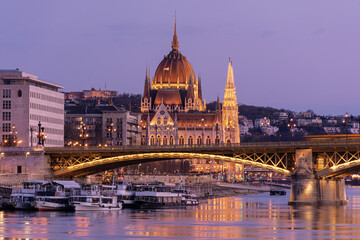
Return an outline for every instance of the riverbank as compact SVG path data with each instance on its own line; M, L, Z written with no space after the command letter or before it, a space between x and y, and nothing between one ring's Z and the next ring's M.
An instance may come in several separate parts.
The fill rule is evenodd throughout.
M217 198L235 196L252 194L255 194L263 192L263 191L248 189L240 189L228 187L218 186L219 185L214 185L213 188L213 194L209 197L212 198Z

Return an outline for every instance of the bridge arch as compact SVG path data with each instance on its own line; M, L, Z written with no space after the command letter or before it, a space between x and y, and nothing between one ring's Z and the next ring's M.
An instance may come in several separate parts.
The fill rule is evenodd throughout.
M289 176L291 172L288 170L278 167L258 162L243 159L239 158L219 155L209 154L196 153L184 152L159 152L155 153L148 153L132 154L99 159L87 162L82 163L57 170L53 171L55 176L83 176L100 172L107 170L130 165L158 161L176 159L198 159L215 160L240 164L249 165L266 169L283 174Z
M360 172L360 159L359 159L351 161L334 166L333 166L327 169L322 170L318 172L317 171L317 176L321 178L333 178L331 177L341 178Z

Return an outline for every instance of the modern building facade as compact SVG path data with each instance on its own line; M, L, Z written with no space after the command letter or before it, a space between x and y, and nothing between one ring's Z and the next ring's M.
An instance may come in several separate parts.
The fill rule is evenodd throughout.
M15 135L19 146L36 146L38 142L39 122L45 137L44 146L64 146L64 94L58 91L62 86L40 80L34 75L17 70L0 70L0 92L2 100L2 106L0 111L1 123L0 131L2 143L12 140Z

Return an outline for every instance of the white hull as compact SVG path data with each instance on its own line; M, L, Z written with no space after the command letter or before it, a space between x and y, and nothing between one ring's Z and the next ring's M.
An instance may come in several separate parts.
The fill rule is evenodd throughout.
M73 207L69 206L71 205L63 204L59 204L47 202L39 201L35 201L35 208L36 208L40 211L68 211L73 210Z
M12 202L11 204L13 205L15 209L20 210L33 210L34 208L31 203L25 202Z
M119 204L119 206L106 205L106 204L100 206L99 204L80 203L73 203L74 208L75 206L75 211L117 211L122 209L122 204Z

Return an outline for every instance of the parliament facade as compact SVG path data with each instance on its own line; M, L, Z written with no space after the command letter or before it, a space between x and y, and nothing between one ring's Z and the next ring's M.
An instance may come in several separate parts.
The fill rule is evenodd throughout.
M170 53L161 61L156 70L154 76L150 79L150 72L146 71L143 97L141 103L141 110L142 114L141 125L142 145L185 145L233 143L240 143L240 139L238 117L238 107L233 72L232 62L229 59L227 80L225 86L224 100L222 106L218 97L216 111L211 112L207 111L205 99L203 99L202 90L202 82L200 77L196 77L193 69L186 57L179 50L179 43L176 30L176 21Z

